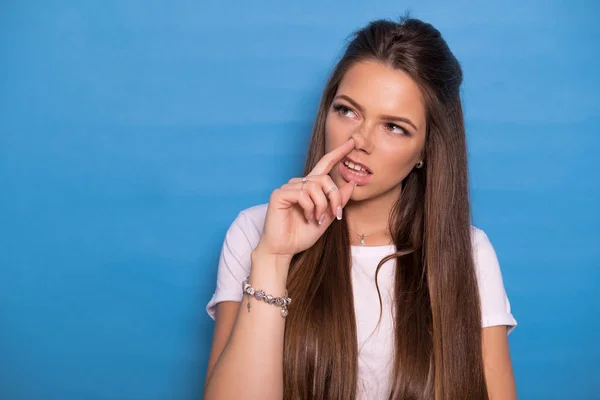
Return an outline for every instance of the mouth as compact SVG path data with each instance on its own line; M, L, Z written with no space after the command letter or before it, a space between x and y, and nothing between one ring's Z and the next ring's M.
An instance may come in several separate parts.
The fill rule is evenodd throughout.
M346 157L341 161L350 169L352 169L358 173L366 173L370 174L374 173L370 170L370 168L364 164L357 162L353 160L348 157Z
M363 185L367 183L372 179L373 173L366 165L356 162L346 157L339 162L339 168L341 175L346 182L354 181L358 185Z

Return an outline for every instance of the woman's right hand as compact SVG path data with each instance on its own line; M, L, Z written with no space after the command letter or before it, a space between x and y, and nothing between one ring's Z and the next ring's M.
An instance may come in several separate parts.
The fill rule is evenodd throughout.
M355 187L354 182L348 182L338 188L328 174L355 146L352 138L337 148L326 154L322 158L308 175L304 184L301 178L293 178L288 183L272 192L269 202L263 232L260 240L255 251L265 254L292 259L294 255L312 246L326 230L336 217L341 218L343 209L349 200Z

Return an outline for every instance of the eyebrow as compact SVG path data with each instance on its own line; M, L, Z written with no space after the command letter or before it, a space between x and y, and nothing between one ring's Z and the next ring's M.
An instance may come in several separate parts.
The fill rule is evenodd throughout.
M389 115L382 115L381 118L388 120L396 121L400 121L410 125L416 130L418 131L418 128L416 126L409 118ZM335 99L340 98L341 98L349 102L361 112L364 112L363 108L354 100L350 97L342 94L335 97Z

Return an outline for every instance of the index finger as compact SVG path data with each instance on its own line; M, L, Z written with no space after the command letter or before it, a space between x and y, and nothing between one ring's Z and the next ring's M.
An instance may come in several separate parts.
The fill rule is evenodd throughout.
M350 138L341 145L331 151L323 156L308 175L321 175L328 174L338 162L342 160L346 155L350 153L355 146L354 139Z

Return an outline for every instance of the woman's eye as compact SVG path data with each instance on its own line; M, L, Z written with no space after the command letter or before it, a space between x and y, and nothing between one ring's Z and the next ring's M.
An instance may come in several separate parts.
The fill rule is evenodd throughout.
M352 118L354 118L356 115L351 109L345 106L340 104L337 104L333 106L334 110L339 114L343 116L348 116Z
M387 123L386 125L386 129L393 133L403 135L408 135L407 131L403 128L395 124L391 123Z

